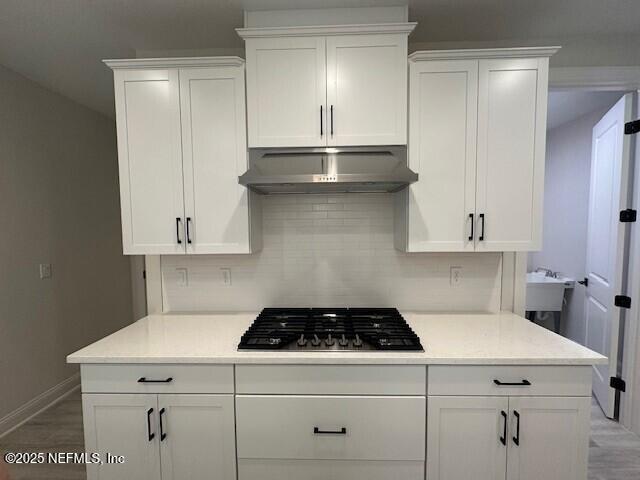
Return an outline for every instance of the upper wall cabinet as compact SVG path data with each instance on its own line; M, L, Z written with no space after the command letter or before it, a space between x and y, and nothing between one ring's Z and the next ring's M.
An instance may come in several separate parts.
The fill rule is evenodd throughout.
M524 48L518 49L415 52L410 59L409 166L420 175L419 181L396 194L396 249L413 252L466 251L527 251L541 248L546 119L548 79L548 58L557 48Z
M376 25L280 28L253 28L237 29L246 42L247 102L249 147L303 147L381 145L406 145L407 87L407 37L416 25L411 23L391 24Z
M192 59L115 60L106 62L114 71L124 254L188 254L247 253L260 248L259 210L255 208L250 212L249 203L259 202L254 195L239 184L237 179L247 168L244 83L244 65L241 59L234 57Z

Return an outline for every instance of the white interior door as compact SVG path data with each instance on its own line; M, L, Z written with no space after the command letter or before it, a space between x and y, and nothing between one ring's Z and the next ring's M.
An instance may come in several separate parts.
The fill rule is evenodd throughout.
M179 80L178 71L174 69L160 69L128 70L115 71L115 101L116 107L123 238L123 249L125 254L164 254L185 253L183 215L184 211L179 93Z
M407 99L407 43L406 34L389 34L387 35L340 35L327 37L327 92L329 145L341 146L366 145L406 145Z
M246 39L246 50L248 130L249 147L289 147L322 146L326 145L326 72L325 37L284 37L264 39Z
M104 459L107 453L126 457L124 463L88 464L87 469L88 480L156 480L160 478L160 461L157 400L157 396L153 394L84 394L82 399L85 437L85 451L90 453L97 452Z
M211 479L222 480L236 480L235 430L234 421L234 402L233 395L183 395L159 395L158 404L162 422L160 441L161 450L162 480L207 480Z
M541 245L547 97L548 81L548 59L544 58L479 60L478 124L477 183L476 203L478 216L477 222L476 249L480 251L525 251L539 249Z
M612 419L615 408L615 390L610 387L610 379L618 372L618 347L621 310L614 306L614 297L623 293L623 273L625 254L625 229L628 224L619 222L619 213L628 207L629 181L629 168L631 156L630 137L624 135L624 124L631 120L633 94L627 94L593 128L586 268L588 281L585 300L586 346L608 357L609 364L594 366L593 390L596 397L605 414Z
M407 250L413 252L456 251L474 251L474 226L476 177L477 97L478 61L464 61L416 62L410 66L410 122L409 167L419 174L419 181L408 187L408 227Z
M242 68L234 67L180 69L185 191L185 220L187 231L187 253L214 254L229 254L250 253L248 189L238 183L238 176L247 170L247 156L245 128L244 74Z
M432 396L428 398L427 445L427 479L432 480L504 480L506 472L508 397L440 397Z
M507 461L507 480L583 480L587 479L589 431L590 397L509 397L510 421Z

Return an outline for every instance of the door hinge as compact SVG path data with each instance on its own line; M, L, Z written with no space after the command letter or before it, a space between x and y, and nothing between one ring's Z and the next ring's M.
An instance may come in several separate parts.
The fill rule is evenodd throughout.
M631 223L636 222L637 218L637 211L634 209L626 209L621 211L620 212L620 222L627 223Z
M610 387L611 387L622 392L626 392L626 382L622 379L619 377L611 377L610 380Z
M631 298L627 296L622 295L618 295L614 297L614 305L618 307L625 308L629 309L631 306Z
M626 135L630 135L637 134L640 130L640 119L634 121L632 121L625 124L625 129L624 131Z

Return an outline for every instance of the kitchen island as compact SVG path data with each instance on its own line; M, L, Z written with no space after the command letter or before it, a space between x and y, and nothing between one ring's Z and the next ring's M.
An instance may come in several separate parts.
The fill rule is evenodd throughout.
M151 315L67 357L69 362L81 364L86 451L124 455L126 463L115 465L88 465L89 479L118 478L161 479L210 478L213 471L220 479L425 479L531 479L586 480L592 365L606 362L606 358L510 313L492 314L430 314L401 312L422 343L425 352L365 351L352 352L290 351L237 351L238 341L259 312L223 314Z

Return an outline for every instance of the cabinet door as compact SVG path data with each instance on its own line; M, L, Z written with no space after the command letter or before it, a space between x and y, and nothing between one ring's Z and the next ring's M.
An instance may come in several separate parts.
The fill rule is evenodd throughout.
M328 144L338 146L361 145L399 145L406 144L407 90L407 36L403 34L388 34L386 35L348 35L327 37L327 94L329 131Z
M479 66L477 194L476 202L478 215L477 224L478 231L476 250L481 251L522 251L539 249L541 245L547 93L548 83L548 59L505 59L481 60Z
M427 479L432 480L504 480L507 450L505 432L508 408L508 397L428 397L427 444Z
M185 202L185 222L187 229L187 253L222 254L250 253L250 228L248 203L249 191L238 183L238 176L247 170L244 86L244 75L242 67L219 67L180 69L180 87L183 139Z
M143 70L118 70L114 74L123 237L123 249L125 254L164 254L185 253L183 216L184 212L178 71L171 69L147 69Z
M410 96L412 100L410 108L409 167L419 174L419 181L411 185L406 193L408 205L408 221L407 250L413 252L454 251L474 251L473 216L475 212L478 61L434 61L412 63L410 67Z
M161 421L161 434L160 438L162 474L162 480L206 480L214 478L218 480L236 480L235 432L234 425L234 404L233 395L159 395L158 403Z
M246 39L246 57L249 147L287 147L320 146L326 145L326 74L325 37L283 37L285 38Z
M590 397L510 397L509 401L510 413L510 426L507 476L507 480L583 480L587 478L589 433Z
M87 480L156 480L160 479L159 435L157 418L157 396L140 394L83 394L83 410L85 441L85 451L91 453L99 453L103 460L107 453L124 456L125 461L121 464L88 464L87 469Z

